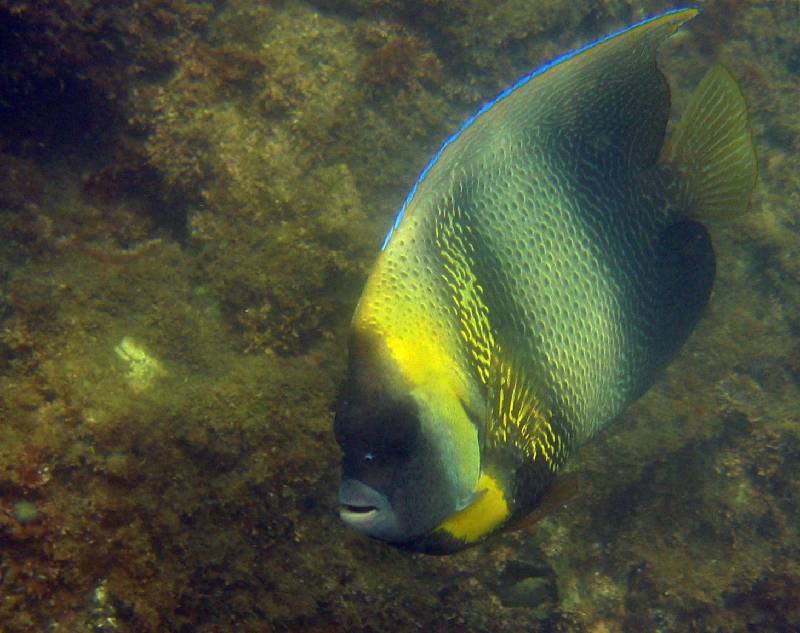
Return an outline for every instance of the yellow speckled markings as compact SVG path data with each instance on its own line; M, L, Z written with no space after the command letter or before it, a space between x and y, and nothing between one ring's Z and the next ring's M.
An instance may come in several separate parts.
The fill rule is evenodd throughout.
M477 280L469 246L473 239L468 235L469 227L466 223L458 224L453 214L440 213L435 224L435 243L439 250L444 272L441 276L449 290L458 315L460 326L459 334L467 346L475 364L475 370L481 382L486 385L488 381L491 362L491 352L494 342L489 319L489 311L483 297L484 290Z
M352 327L355 331L382 339L393 365L398 369L409 388L436 383L446 385L460 398L464 400L468 382L467 369L461 365L459 355L460 341L450 328L443 312L436 311L432 306L437 296L425 282L426 270L413 278L403 278L387 258L381 258L376 264L376 271L370 278L354 315ZM409 287L395 284L398 278L409 283Z
M554 425L554 414L552 408L547 404L539 391L527 376L523 368L502 361L503 351L499 350L494 354L489 390L494 395L492 408L489 413L487 428L487 443L490 448L504 447L512 447L523 454L530 462L543 459L549 469L555 472L565 459L568 449L566 442L569 438L564 436L566 429Z

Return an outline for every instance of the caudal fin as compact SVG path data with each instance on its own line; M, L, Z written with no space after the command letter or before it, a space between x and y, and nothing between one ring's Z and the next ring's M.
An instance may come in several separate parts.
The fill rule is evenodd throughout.
M665 148L662 161L675 166L684 177L689 187L689 214L699 220L729 218L747 212L757 177L757 162L744 98L732 74L720 64L708 72L697 87L686 110L676 128L670 142Z

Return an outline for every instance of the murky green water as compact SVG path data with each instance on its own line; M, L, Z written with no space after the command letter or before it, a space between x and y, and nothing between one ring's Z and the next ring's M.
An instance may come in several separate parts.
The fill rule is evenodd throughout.
M348 321L390 221L425 162L459 123L516 78L549 59L670 6L662 3L260 1L0 2L0 631L579 631L791 631L800 623L799 504L800 262L798 258L800 3L706 2L703 14L664 47L662 59L678 112L709 65L721 60L736 75L749 104L761 171L751 213L733 222L711 224L719 271L710 306L686 346L651 390L570 462L580 489L567 505L537 524L450 557L430 557L398 551L349 531L338 519L336 497L340 455L331 430L333 401L344 370Z

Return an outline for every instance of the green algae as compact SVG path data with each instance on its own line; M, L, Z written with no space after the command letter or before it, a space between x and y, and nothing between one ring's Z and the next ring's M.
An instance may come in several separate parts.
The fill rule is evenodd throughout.
M14 504L14 516L19 523L23 525L35 522L39 516L39 511L35 504L28 501L21 501Z
M712 230L719 259L719 280L709 311L687 347L654 389L578 457L579 494L540 524L447 559L412 556L363 539L338 524L334 488L339 458L330 428L332 403L342 372L347 323L368 267L396 207L432 151L464 116L521 73L571 47L654 11L655 6L612 2L590 8L576 3L396 2L355 1L186 3L163 0L137 3L0 3L0 11L21 37L16 53L3 58L0 158L0 542L0 621L5 630L258 631L490 630L495 631L789 630L796 620L800 589L797 464L800 457L797 232L797 36L791 7L728 2L707 3L707 13L665 57L679 107L692 82L715 57L733 67L751 104L761 160L761 183L751 216ZM134 389L129 379L137 358L155 358L162 370ZM86 137L60 130L54 121L89 122ZM46 89L48 79L67 87L61 101ZM24 95L36 108L5 107ZM509 579L524 584L509 600Z

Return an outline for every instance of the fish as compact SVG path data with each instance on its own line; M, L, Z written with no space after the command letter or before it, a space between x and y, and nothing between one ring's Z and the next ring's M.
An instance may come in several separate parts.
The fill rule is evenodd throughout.
M416 180L397 214L357 304L350 327L348 364L335 407L334 434L341 450L342 476L338 492L339 514L344 523L362 534L404 549L444 555L478 544L548 506L569 455L596 435L645 392L692 332L710 298L716 266L707 220L737 217L748 210L757 179L757 160L744 97L730 71L718 64L706 72L667 138L671 90L656 62L659 46L700 11L691 6L651 17L567 54L521 78L482 107L443 143Z

